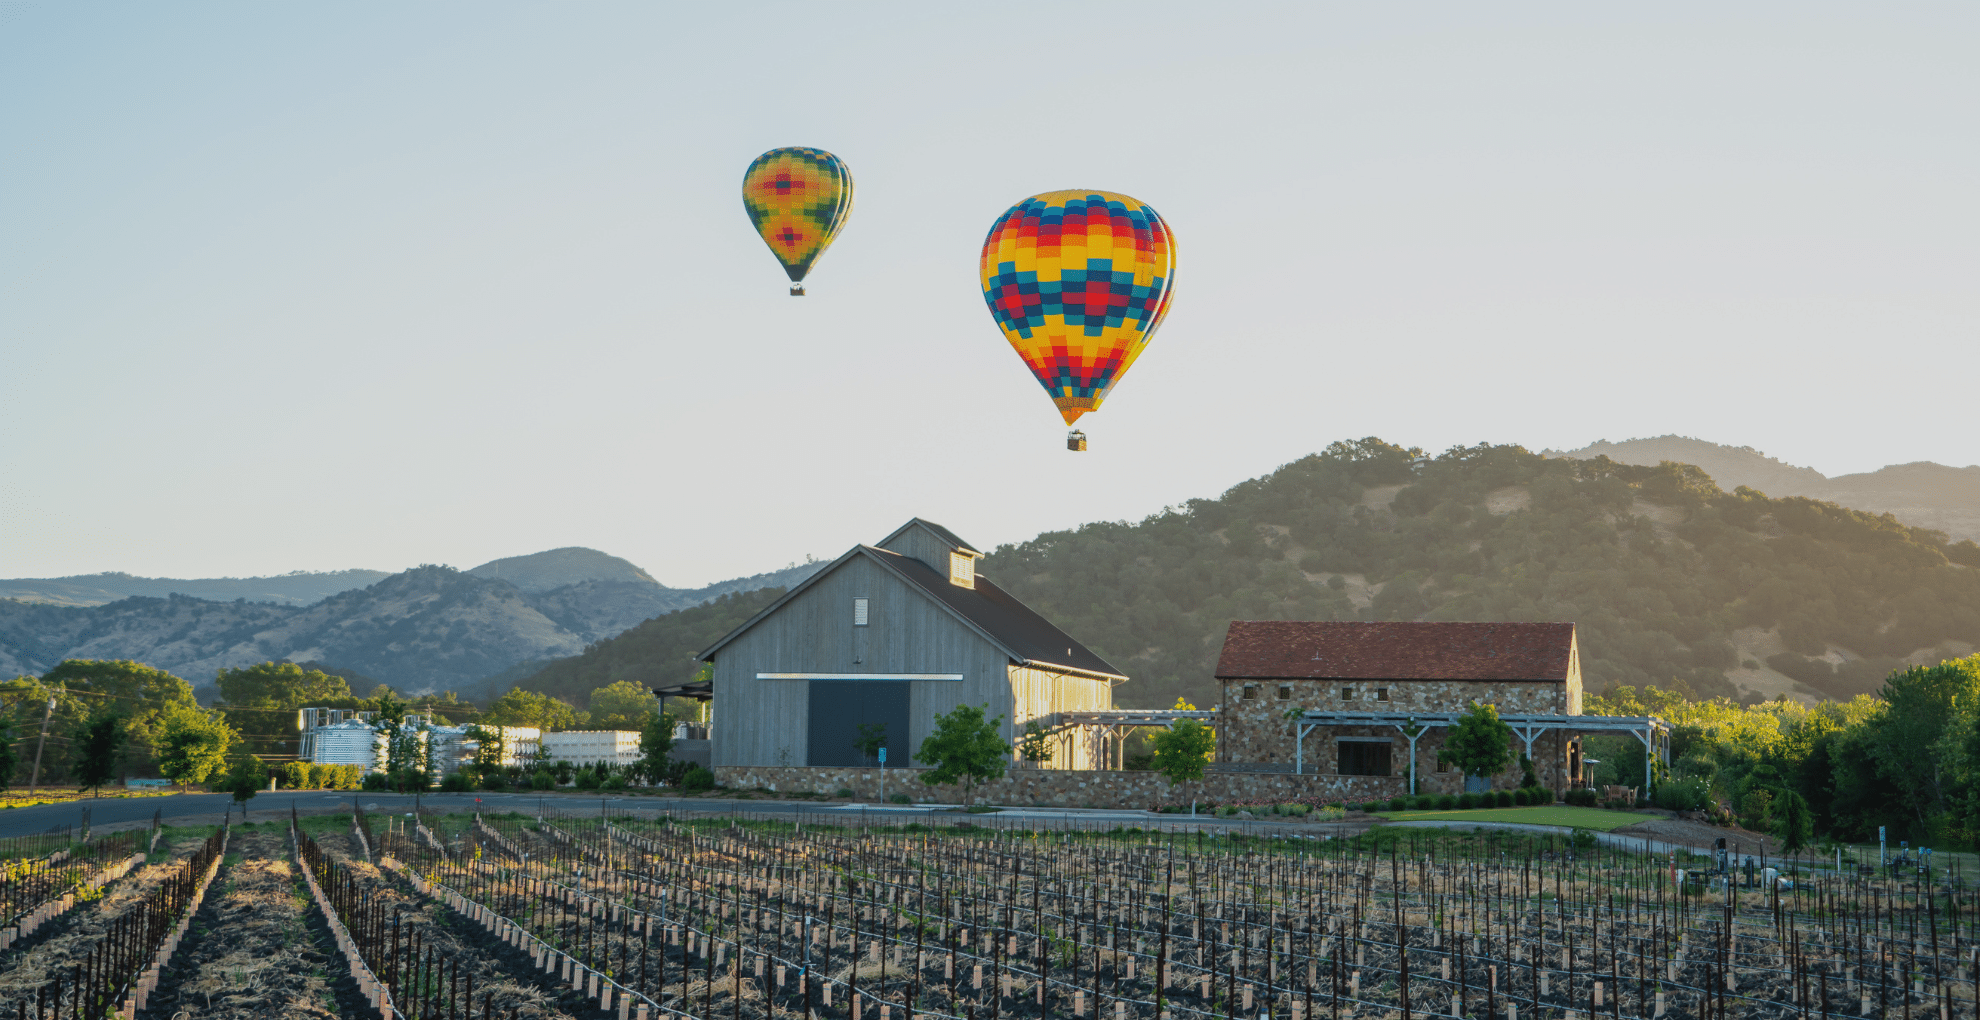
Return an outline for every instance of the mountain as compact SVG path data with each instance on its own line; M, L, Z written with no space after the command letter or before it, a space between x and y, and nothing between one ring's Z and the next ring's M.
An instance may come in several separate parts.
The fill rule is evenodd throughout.
M1373 438L1333 446L1227 491L1136 522L1101 522L997 548L977 569L1132 675L1114 694L1122 707L1169 707L1180 696L1202 705L1218 699L1211 673L1231 619L1576 621L1585 683L1592 693L1617 684L1684 686L1701 695L1845 698L1875 689L1893 668L1971 653L1980 642L1980 545L1815 499L1726 492L1697 466L1544 457L1515 446L1461 448L1431 460ZM704 609L654 620L521 680L522 686L574 698L610 680L682 677L692 667L684 631L715 616Z
M662 587L653 577L628 561L599 551L580 547L568 547L527 555L498 559L470 569L468 573L483 577L504 579L526 593L537 593L589 581L598 581L641 584Z
M1908 524L1946 532L1953 540L1980 540L1980 465L1957 468L1924 461L1890 466L1875 471L1831 478L1811 468L1788 465L1748 447L1730 447L1682 436L1671 435L1612 443L1604 440L1575 451L1543 451L1543 455L1587 459L1604 456L1624 464L1653 466L1665 460L1698 466L1728 492L1744 485L1774 497L1801 496L1877 513L1889 513Z
M140 577L118 572L47 579L0 579L0 598L69 606L93 606L137 596L162 598L177 594L218 601L245 600L290 605L309 605L342 591L363 587L389 576L385 571L357 569L329 572L298 572L270 577L182 579Z
M649 686L691 680L701 665L691 656L716 641L780 597L786 589L780 586L723 594L703 604L650 619L615 637L589 646L582 655L546 663L528 675L516 678L520 687L562 698L584 708L592 690L625 679Z
M669 589L649 581L587 579L529 592L510 580L439 566L422 566L303 605L245 601L214 601L181 595L124 597L104 604L77 606L0 599L0 675L43 673L65 658L136 659L185 677L206 697L215 671L275 659L323 663L388 683L406 694L456 689L470 696L488 696L488 680L533 672L546 663L580 655L589 645L651 619L720 597L744 578L692 590ZM569 579L556 574L559 557L529 565L519 579L534 586ZM626 562L603 554L560 558L574 572ZM803 578L824 564L810 563L756 578Z

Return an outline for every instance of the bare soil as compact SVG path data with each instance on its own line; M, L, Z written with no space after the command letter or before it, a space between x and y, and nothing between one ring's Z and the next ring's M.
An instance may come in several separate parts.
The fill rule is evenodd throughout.
M310 897L283 834L277 831L235 830L222 865L182 943L140 1016L162 1020L183 1014L199 1018L324 1017L359 1015L363 1001Z
M1737 826L1715 826L1702 821L1680 818L1655 818L1611 830L1611 834L1641 837L1686 845L1705 851L1710 850L1718 838L1726 838L1729 849L1736 849L1741 855L1758 854L1774 857L1779 856L1779 842L1774 837L1749 831Z

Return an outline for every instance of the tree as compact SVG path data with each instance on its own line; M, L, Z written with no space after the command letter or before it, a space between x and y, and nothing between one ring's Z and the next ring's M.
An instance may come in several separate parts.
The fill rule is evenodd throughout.
M1510 742L1512 735L1511 728L1501 720L1494 705L1478 703L1465 713L1449 731L1442 754L1444 760L1459 767L1466 776L1488 777L1502 770L1511 758Z
M238 741L238 734L218 712L177 705L162 718L155 750L160 774L183 787L188 784L202 783L224 767L230 748Z
M588 725L594 729L642 731L650 718L659 712L658 700L650 689L641 684L628 680L622 680L593 690L590 696Z
M674 745L674 729L676 721L672 713L661 713L650 718L641 730L640 747L642 758L641 765L649 783L659 784L668 776L671 768L669 756Z
M77 748L76 779L82 788L95 790L100 797L100 786L116 776L127 735L123 727L124 717L113 709L102 709L95 713L76 730L73 739Z
M216 682L228 707L263 709L296 709L312 703L333 699L348 699L353 696L346 678L316 670L306 670L297 663L268 661L257 665L217 671Z
M432 772L430 756L430 727L423 724L413 725L406 720L407 704L394 698L388 691L377 698L377 716L372 728L385 736L386 754L384 773L391 788L401 792L425 790L432 785Z
M1154 769L1166 776L1172 786L1181 782L1201 780L1206 764L1215 752L1216 736L1214 729L1195 719L1179 719L1155 733L1151 740Z
M507 759L506 740L503 727L494 725L470 725L465 728L465 735L478 745L472 769L484 784L494 778L502 776Z
M1777 830L1782 842L1783 852L1791 854L1806 847L1813 832L1813 819L1809 804L1801 794L1788 789L1779 798L1779 811Z
M530 727L551 731L576 727L589 715L583 716L573 707L549 696L515 688L496 700L482 718L487 722L502 725Z
M246 817L245 802L255 797L266 782L267 776L266 768L256 756L244 754L236 758L228 772L223 784L223 789L232 794L233 800L243 805L243 817Z
M936 731L925 739L913 758L932 767L919 778L927 785L948 785L966 779L965 800L972 802L975 782L1002 777L1010 760L1011 745L1000 737L1003 715L991 720L986 718L986 704L982 707L962 705L948 713L936 716Z

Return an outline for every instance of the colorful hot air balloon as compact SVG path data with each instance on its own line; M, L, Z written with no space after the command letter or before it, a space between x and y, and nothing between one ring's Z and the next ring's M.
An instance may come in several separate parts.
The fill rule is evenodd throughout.
M764 153L750 164L743 181L743 200L751 222L784 267L792 283L791 296L804 296L803 279L843 226L853 206L853 182L848 169L839 158L823 150L801 147L784 147Z
M1173 288L1176 243L1166 223L1152 208L1126 195L1102 191L1070 190L1035 195L1011 207L992 225L981 252L980 280L987 305L1006 337L1052 398L1068 425L1099 405L1148 344L1169 309ZM1076 433L1068 448L1084 449L1083 435Z

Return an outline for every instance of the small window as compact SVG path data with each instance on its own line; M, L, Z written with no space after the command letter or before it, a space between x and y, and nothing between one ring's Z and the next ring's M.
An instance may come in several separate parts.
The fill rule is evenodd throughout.
M1241 700L1254 700L1257 698L1258 688L1254 685L1246 685L1242 688L1241 695Z
M961 587L974 589L974 558L966 553L952 552L950 556L950 583Z
M1378 688L1374 690L1374 700L1378 702L1389 702L1389 688Z
M853 601L853 626L867 626L869 619L869 597L856 597Z
M1342 701L1352 701L1355 697L1355 692L1354 688L1348 687L1341 688L1340 697Z
M1284 701L1291 700L1293 696L1293 687L1290 685L1279 685L1277 694L1278 700Z
M1435 772L1439 774L1447 774L1449 771L1449 764L1441 755L1436 758Z

